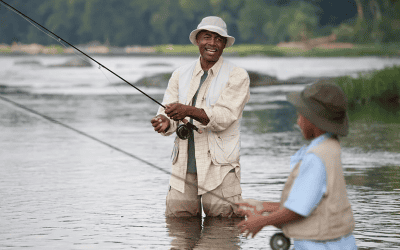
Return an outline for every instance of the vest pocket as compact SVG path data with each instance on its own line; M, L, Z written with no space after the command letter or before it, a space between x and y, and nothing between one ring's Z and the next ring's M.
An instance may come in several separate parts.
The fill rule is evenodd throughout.
M340 206L336 204L328 207L329 211L328 221L330 226L330 230L332 234L343 234L348 233L348 229L349 231L353 227L354 221L350 203L346 206Z
M172 164L175 164L178 158L179 152L179 139L177 135L175 138L173 149L171 154Z
M298 239L302 239L302 237L309 238L309 237L313 237L318 235L320 231L320 222L317 217L311 218L307 217L303 219L292 224L288 224L287 227L287 232L289 237L293 237Z
M242 191L240 184L240 180L237 177L235 173L228 173L225 177L221 188L223 197L227 198L230 197L237 195L239 195L243 192Z
M209 132L209 141L211 158L214 164L219 165L228 164L239 161L240 136L235 134L229 135L224 135L221 133L215 133Z

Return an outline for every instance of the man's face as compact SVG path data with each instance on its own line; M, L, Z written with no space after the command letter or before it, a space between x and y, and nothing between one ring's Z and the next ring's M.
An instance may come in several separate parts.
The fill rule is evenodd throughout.
M217 33L205 30L199 32L196 38L200 53L202 59L206 61L207 62L217 62L220 57L222 54L224 47L225 49L227 38L223 37Z

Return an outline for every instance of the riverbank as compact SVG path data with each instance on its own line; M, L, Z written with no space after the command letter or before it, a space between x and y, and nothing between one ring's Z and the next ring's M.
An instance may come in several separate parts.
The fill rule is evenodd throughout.
M366 73L359 73L357 78L345 76L335 78L334 80L344 91L348 98L350 107L354 108L371 104L378 104L385 107L399 109L400 105L400 66L395 66L391 67L387 67L381 70L377 70Z
M274 57L351 57L372 56L395 57L400 56L400 45L397 43L377 45L379 44L353 44L331 43L321 44L310 49L306 49L294 43L287 43L275 45L240 44L224 49L224 55L229 56L252 56L256 55ZM194 56L198 55L198 47L191 45L176 45L140 46L134 46L118 47L106 46L95 42L84 45L77 45L76 47L85 53L94 55L143 56L147 55L164 56ZM63 47L60 45L53 45L45 46L37 44L27 44L13 43L12 45L0 44L0 54L15 55L57 55L78 53L71 47Z

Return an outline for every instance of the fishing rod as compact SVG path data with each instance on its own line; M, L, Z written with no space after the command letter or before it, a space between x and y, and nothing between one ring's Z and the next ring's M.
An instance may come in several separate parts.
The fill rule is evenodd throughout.
M67 125L48 116L42 114L23 105L13 101L0 95L0 99L11 104L43 118L51 122L62 126L79 134L102 144L117 151L157 169L178 179L184 182L210 194L217 198L226 202L237 208L239 207L237 204L198 185L174 174L134 155L110 144L94 137L86 133ZM166 107L162 104L111 70L65 40L43 26L2 0L0 2L3 4L9 9L13 11L25 19L37 28L35 24L39 26L54 36L58 38L58 42L64 46L60 41L62 41L81 53L125 82L156 103L165 109ZM288 250L290 246L290 239L286 237L283 233L275 233L270 240L270 245L273 250ZM184 140L189 138L192 130L196 130L199 134L203 132L185 119L181 121L185 124L179 125L176 131L178 137ZM55 38L50 36L53 40ZM47 35L48 34L41 30L43 32Z
M24 18L30 22L32 22L40 27L54 36L58 38L58 42L62 41L81 53L93 61L100 66L107 70L114 75L129 85L134 88L147 97L165 109L166 107L162 104L129 82L96 60L65 40L32 19L12 6L2 0L0 0L5 6ZM189 122L185 119L181 119L184 124L182 124L177 128L176 132L179 138L184 140L188 139L191 134L191 130L195 130L199 133L202 133L202 130L198 129L196 126Z

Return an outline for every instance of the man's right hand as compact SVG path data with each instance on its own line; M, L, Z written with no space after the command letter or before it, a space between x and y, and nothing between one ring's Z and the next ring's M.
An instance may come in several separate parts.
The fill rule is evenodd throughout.
M170 120L165 116L161 114L160 114L151 119L152 126L153 126L155 131L159 133L164 133L162 132L168 131L168 130L170 126Z

